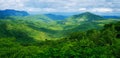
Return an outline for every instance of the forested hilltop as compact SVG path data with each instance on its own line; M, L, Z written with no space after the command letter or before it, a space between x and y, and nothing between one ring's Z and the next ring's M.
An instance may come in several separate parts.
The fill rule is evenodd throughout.
M59 15L54 18L56 19L51 19L55 16L49 15L51 16L41 15L30 15L26 12L25 11L21 11L9 10L12 11L12 14L8 15L10 13L8 9L7 12L5 12L1 11L2 15L0 13L0 58L120 58L120 25L119 18L115 19L116 18L105 18L101 16L89 12L81 13L83 14L74 15L69 17L59 16ZM60 17L64 17L64 19L61 19ZM3 13L6 14L4 17ZM59 18L57 19L58 16Z

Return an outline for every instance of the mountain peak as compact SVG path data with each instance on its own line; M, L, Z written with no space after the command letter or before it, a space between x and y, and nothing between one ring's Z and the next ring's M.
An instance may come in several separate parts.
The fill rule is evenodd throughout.
M84 16L92 16L90 15L96 16L96 14L94 14L90 12L85 12L79 15ZM97 16L98 16L99 15L97 15Z
M73 15L74 18L80 18L84 16L88 16L87 17L92 15L96 15L94 14L89 12L85 12L77 15Z
M92 21L99 20L103 20L104 18L100 16L89 12L86 12L81 14L75 15L74 14L71 18L70 16L70 19L73 19L77 21Z
M90 12L83 12L85 13L81 13L84 14L93 14Z

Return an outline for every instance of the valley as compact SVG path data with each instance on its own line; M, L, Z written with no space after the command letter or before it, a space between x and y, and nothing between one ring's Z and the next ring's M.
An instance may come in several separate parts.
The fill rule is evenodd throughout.
M0 58L2 57L3 58L119 58L120 46L120 25L119 18L105 18L102 16L98 15L88 12L83 13L74 15L69 17L50 14L45 14L47 15L42 14L38 15L31 15L24 11L6 10L4 11L0 11Z

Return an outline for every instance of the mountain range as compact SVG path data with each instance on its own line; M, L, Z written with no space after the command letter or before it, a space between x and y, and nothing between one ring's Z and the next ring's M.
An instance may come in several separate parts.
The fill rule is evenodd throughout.
M31 15L25 11L11 10L4 10L0 11L0 58L120 58L120 52L119 54L120 48L120 21L118 17L116 21L116 18L106 18L102 16L94 14L95 13L86 12L79 14L67 17L65 16L50 14L32 15Z
M54 20L63 20L69 16L58 15L52 14L46 14L44 15Z
M80 14L74 15L69 17L60 15L49 14L33 15L28 15L30 14L24 11L10 10L2 10L1 12L0 10L0 15L1 21L4 17L4 19L8 19L4 21L7 22L7 20L11 20L9 21L11 22L5 23L9 25L9 24L14 23L13 25L14 28L15 26L14 24L19 23L21 26L21 24L26 26L24 27L26 28L36 30L39 32L41 32L45 34L47 34L45 35L50 38L54 37L52 38L56 38L65 37L63 36L67 33L66 32L70 33L67 31L73 31L71 32L80 31L86 31L92 29L100 28L101 29L104 25L105 24L111 23L112 22L116 22L116 20L111 20L110 18L110 20L98 15L88 12L87 12ZM44 39L46 38L42 38L40 39ZM1 23L3 22L2 20ZM16 22L19 21L21 22ZM35 36L36 37L39 35ZM59 37L58 35L59 33Z
M9 16L28 16L29 14L25 11L19 11L11 9L8 9L4 10L0 10L0 18L5 18Z
M120 16L103 16L104 18L113 19L120 19Z

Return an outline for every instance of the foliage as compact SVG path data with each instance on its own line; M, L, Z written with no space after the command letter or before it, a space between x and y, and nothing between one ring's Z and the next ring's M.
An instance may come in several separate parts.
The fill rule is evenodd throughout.
M112 20L94 20L92 17L93 20L89 22L89 21L80 22L76 24L73 24L77 22L70 23L72 22L68 22L71 24L63 24L66 22L60 23L58 23L62 21L54 21L43 15L35 15L33 16L27 16L23 17L15 16L8 17L8 18L4 20L0 20L0 58L120 58L120 22L119 22ZM82 15L84 18L89 16L90 13L85 13L85 16ZM96 15L91 14L94 16L96 16ZM98 16L97 16L97 17L102 18ZM91 18L90 16L89 18ZM78 20L77 18L76 20Z
M5 58L17 58L15 57L20 58L119 58L120 46L119 31L120 33L120 22L117 23L109 24L106 24L102 30L90 30L83 32L75 32L69 35L68 36L68 37L62 39L56 40L52 40L38 41L34 41L36 42L31 41L31 44L26 44L28 43L21 44L21 43L16 41L16 39L19 39L15 37L4 38L0 38L0 57ZM20 40L25 42L28 40L28 39L27 38L26 36L22 35L19 37L25 37L22 39L27 39L26 41L22 40ZM8 31L7 33L9 33L9 31L10 30L5 29L6 25L3 26L4 30ZM5 35L8 36L13 36L9 34L9 35ZM15 35L14 33L14 36L17 36L17 34ZM11 28L6 27L9 29ZM15 32L18 33L20 32ZM22 33L25 34L27 33Z

